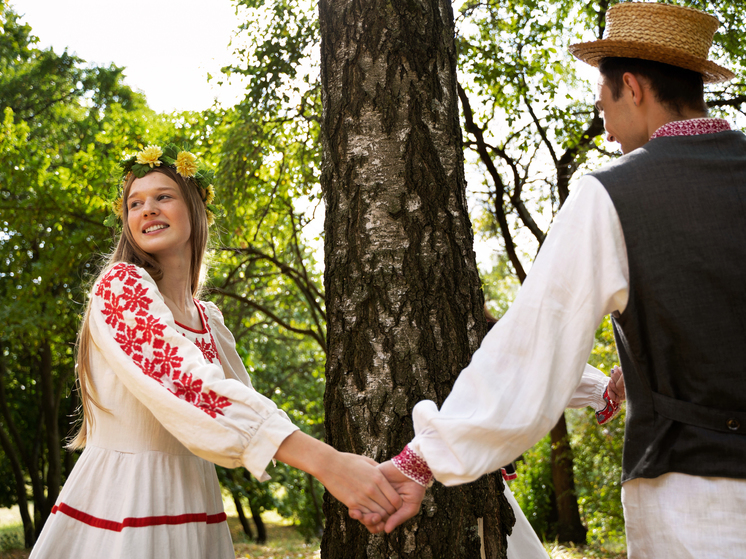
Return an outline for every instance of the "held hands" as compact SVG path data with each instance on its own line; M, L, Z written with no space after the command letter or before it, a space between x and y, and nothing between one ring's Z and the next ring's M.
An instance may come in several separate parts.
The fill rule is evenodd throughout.
M295 431L284 440L275 454L275 458L291 466L306 471L318 479L332 495L352 510L357 510L367 517L366 527L374 534L383 530L385 521L403 505L402 498L377 468L378 464L369 458L353 454L340 452L328 445L299 431Z
M399 471L390 460L380 464L378 468L401 498L401 504L396 511L386 519L379 518L375 515L357 508L350 507L349 514L351 518L358 520L372 533L377 533L384 529L388 533L407 520L418 514L426 491L425 487L412 480ZM385 520L385 526L381 521Z
M353 454L337 452L336 463L329 465L325 473L317 477L332 495L348 507L350 516L362 522L371 533L375 534L384 530L392 518L397 517L405 504L394 484L387 480L383 473L377 468L378 464L370 458Z

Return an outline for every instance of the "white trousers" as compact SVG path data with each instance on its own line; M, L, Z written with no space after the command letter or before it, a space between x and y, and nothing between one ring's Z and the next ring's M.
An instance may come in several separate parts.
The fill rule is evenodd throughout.
M623 483L622 492L629 559L741 559L746 557L746 480L727 478L693 476L679 473L669 473L653 479L637 479Z

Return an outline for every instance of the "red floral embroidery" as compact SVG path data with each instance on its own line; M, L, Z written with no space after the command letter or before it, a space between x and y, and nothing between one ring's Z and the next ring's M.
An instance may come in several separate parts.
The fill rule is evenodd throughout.
M136 353L142 353L142 343L144 340L138 336L138 329L126 326L126 333L118 332L115 336L115 340L125 352L129 355Z
M178 356L178 348L165 343L162 351L158 351L152 352L155 358L154 360L161 368L161 374L165 374L171 377L177 377L183 358Z
M433 475L425 460L412 451L407 444L400 454L392 459L393 464L406 476L419 484L427 487L433 480Z
M120 298L124 307L124 310L129 310L141 316L146 315L150 304L153 300L145 296L147 292L146 288L139 284L135 284L134 289L128 289L128 286L123 287L123 292Z
M174 386L176 389L173 393L177 396L195 405L199 404L202 397L201 388L202 390L202 380L193 380L192 375L188 373L183 373L180 378L173 378Z
M709 118L700 118L669 122L657 129L650 138L651 140L659 137L682 136L687 136L716 133L732 129L729 124L725 119Z
M123 313L124 309L117 304L117 298L113 296L113 300L106 300L104 309L100 312L106 317L106 323L117 330L124 330Z
M155 339L163 336L166 325L159 322L153 315L147 315L145 318L137 317L135 319L139 333L143 342L147 342L149 343Z
M206 361L211 362L219 361L219 357L213 340L207 341L201 339L197 339L195 344L201 351Z
M211 390L205 393L202 393L202 402L198 403L200 408L214 418L217 415L224 415L220 409L231 405L230 401L226 398L218 395L213 391Z
M123 263L119 263L114 266L111 269L99 283L96 293L97 296L101 296L104 291L110 290L111 282L115 279L122 281L129 279L135 279L130 277L130 275L133 271L135 278L139 279L140 277L134 269L134 266L128 265Z
M164 336L166 324L149 313L149 309L153 300L147 296L147 288L137 280L142 279L134 265L118 263L99 281L94 294L104 300L104 307L101 311L107 324L114 330L114 339L144 374L163 384L168 380L175 389L168 389L176 396L198 407L213 418L223 414L222 409L231 405L230 401L211 390L203 392L203 381L181 370L184 358L179 355L178 348L167 343ZM220 359L206 318L203 318L210 336L210 342L203 341L198 346L209 362ZM117 294L111 285L115 280L121 282L121 293ZM129 313L129 324L125 318L125 313ZM145 357L147 352L153 357Z
M203 341L200 345L199 340L196 345L199 347L202 352L205 359L211 363L216 362L221 363L216 344L213 337L206 310L203 304L200 301L194 300L200 310L204 325L210 337L210 342L208 343Z
M162 379L164 372L160 365L159 361L156 359L149 359L145 358L140 362L138 364L145 375L155 379L162 383Z
M604 391L602 398L606 403L606 407L602 410L596 412L595 414L599 425L603 425L611 420L619 413L621 404L609 398L608 387Z

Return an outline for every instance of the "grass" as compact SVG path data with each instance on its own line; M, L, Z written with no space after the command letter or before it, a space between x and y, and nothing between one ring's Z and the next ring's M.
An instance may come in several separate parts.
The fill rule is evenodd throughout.
M316 540L307 544L296 529L277 515L265 512L262 516L266 524L268 540L266 544L257 544L247 539L236 516L228 516L228 522L234 544L237 559L320 559L320 542ZM0 559L28 559L29 551L23 549L23 534L17 510L0 509ZM622 549L607 549L601 546L566 546L555 543L546 543L545 547L551 559L624 559L627 553Z

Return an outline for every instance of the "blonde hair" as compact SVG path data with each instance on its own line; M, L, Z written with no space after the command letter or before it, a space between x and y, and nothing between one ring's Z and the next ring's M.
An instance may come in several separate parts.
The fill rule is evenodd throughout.
M164 174L176 182L187 204L191 228L191 260L190 264L191 288L193 297L197 297L201 289L207 263L205 255L209 238L209 228L205 206L196 185L169 167L159 167L150 171ZM91 296L89 296L76 344L76 372L78 388L81 403L82 419L79 430L66 445L67 450L76 450L84 447L89 434L93 428L92 404L104 411L109 412L99 402L90 378L90 345L91 341L90 328ZM96 284L115 263L124 262L144 268L157 283L163 276L163 270L155 258L141 249L135 241L128 224L128 212L127 199L132 185L136 178L131 174L124 184L122 198L123 204L122 230L116 247L96 279Z

